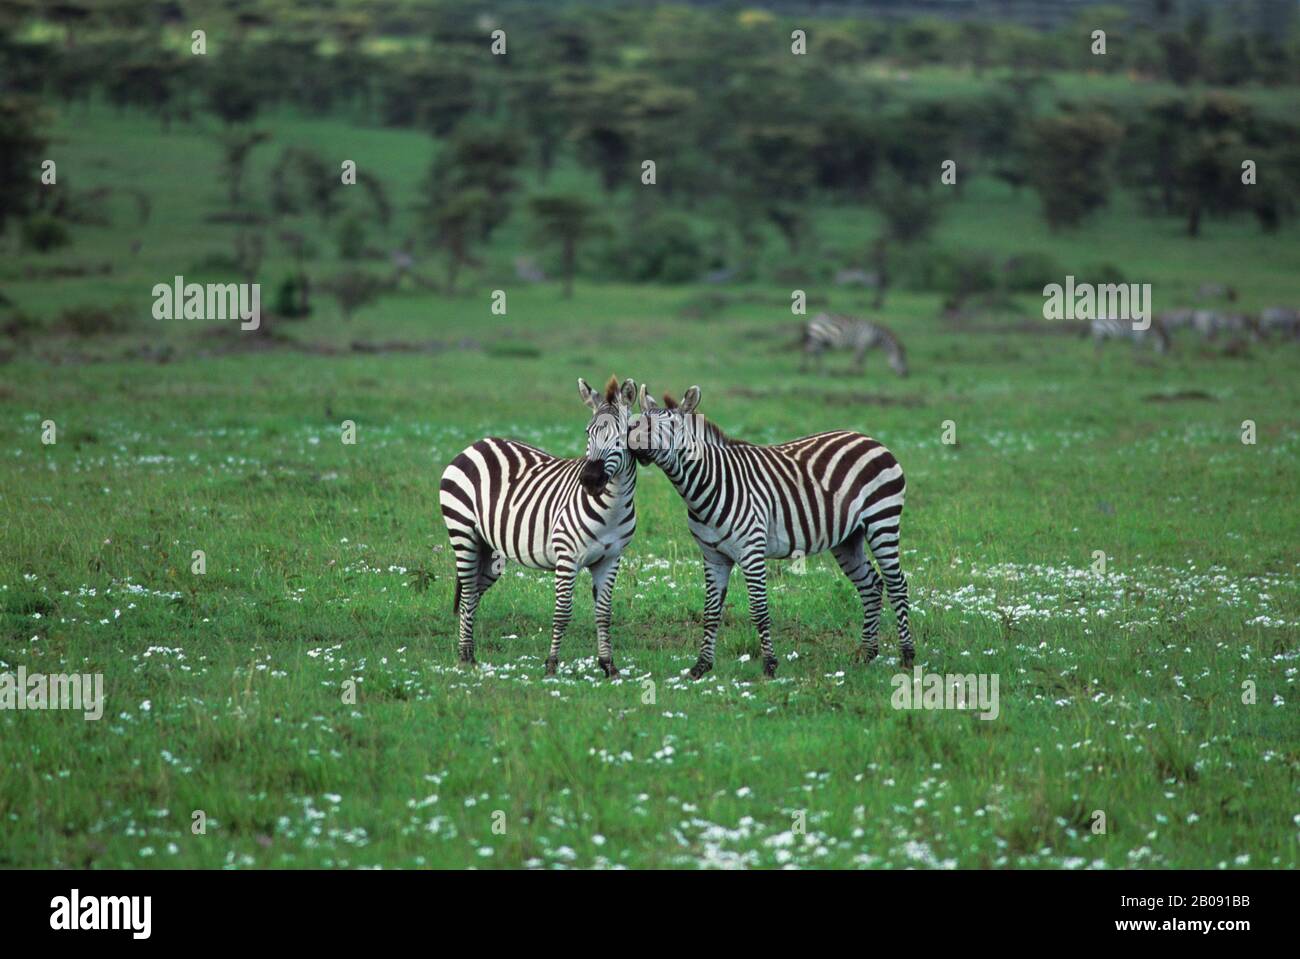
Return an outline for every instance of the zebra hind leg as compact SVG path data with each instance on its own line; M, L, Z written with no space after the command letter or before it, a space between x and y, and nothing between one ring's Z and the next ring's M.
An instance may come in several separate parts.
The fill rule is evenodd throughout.
M864 536L860 533L844 543L832 548L832 552L844 573L857 590L863 605L863 625L861 642L857 655L869 664L879 653L878 633L883 600L883 581L863 552Z
M766 582L766 567L762 553L757 553L741 565L748 589L751 617L754 625L759 634L763 663L764 675L769 678L775 678L778 661L775 655L770 633L771 620L768 605Z
M491 583L481 586L481 575L482 551L478 546L462 545L455 547L456 577L455 609L458 619L458 650L460 663L475 664L474 622L477 608L482 593Z
M705 575L706 597L704 612L705 635L701 643L700 653L696 663L689 672L690 679L697 680L713 669L716 638L723 614L733 563L727 558L719 555L711 559L705 556Z
M901 568L899 542L899 517L895 515L868 525L867 530L868 544L882 575L889 599L897 620L899 637L900 663L904 669L911 668L914 658L914 648L908 619L909 605L907 580Z

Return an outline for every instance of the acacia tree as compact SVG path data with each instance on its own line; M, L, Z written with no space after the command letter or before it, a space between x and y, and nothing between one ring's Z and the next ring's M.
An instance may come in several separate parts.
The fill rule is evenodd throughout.
M47 141L39 132L38 125L40 115L33 105L13 96L0 96L0 236L4 233L8 218L22 216L36 208L41 196L35 173L40 170L40 160Z
M242 188L248 159L253 149L270 139L270 133L266 131L239 128L237 129L225 129L215 134L223 152L224 173L226 177L229 203L233 210L241 205L243 197Z
M530 205L535 221L535 232L539 241L559 247L565 299L571 298L572 294L578 246L585 240L603 231L603 227L597 217L596 208L580 195L552 194L533 198Z
M1066 113L1038 120L1032 125L1028 150L1030 166L1029 179L1039 195L1045 219L1052 229L1076 226L1092 212L1105 205L1109 194L1110 153L1122 134L1119 125L1102 113Z
M492 196L483 188L474 188L448 194L426 210L426 225L434 246L445 251L447 258L446 292L454 295L459 270L464 266L475 266L479 262L470 252L482 236L484 225L494 205Z

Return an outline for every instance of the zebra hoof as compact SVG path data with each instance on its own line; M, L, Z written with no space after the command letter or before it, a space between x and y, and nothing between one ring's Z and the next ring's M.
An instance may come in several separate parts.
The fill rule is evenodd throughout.
M700 660L689 670L689 677L694 680L699 680L707 673L712 670L713 666L712 662L707 662Z
M617 679L620 675L619 671L612 660L600 660L598 661L606 677L610 679Z
M911 669L914 661L914 649L910 647L901 650L900 659L900 663L903 669Z
M459 665L466 667L473 667L477 666L477 661L472 653L466 654L462 653L459 658Z
M548 658L545 662L545 676L555 676L558 668L558 659Z
M765 677L770 678L775 678L778 661L776 657L764 657L763 670Z
M879 646L873 647L861 646L854 656L865 664L869 664L879 655Z

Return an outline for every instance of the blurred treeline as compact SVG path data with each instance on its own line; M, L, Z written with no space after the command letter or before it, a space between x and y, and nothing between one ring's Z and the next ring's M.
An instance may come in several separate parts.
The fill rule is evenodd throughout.
M61 212L36 185L51 109L98 103L156 117L161 134L184 124L211 131L226 169L231 222L258 216L242 184L247 156L271 139L268 116L285 108L359 125L425 130L435 144L419 202L417 246L439 252L447 289L519 207L568 279L595 248L603 270L630 281L689 281L711 272L744 278L763 244L774 241L794 266L816 246L817 208L870 206L883 226L858 259L876 284L941 222L945 202L958 202L972 177L990 177L1034 198L1053 229L1075 227L1119 189L1131 192L1146 215L1180 217L1188 234L1199 234L1207 216L1251 217L1268 232L1295 216L1300 169L1300 130L1293 115L1260 107L1259 88L1293 88L1300 79L1300 44L1294 5L1152 2L1137 16L1126 6L1094 7L1050 31L984 20L878 20L689 6L613 5L578 2L484 4L430 0L371 2L191 3L180 0L0 1L0 231L17 221L34 249L57 247ZM281 148L269 201L277 214L317 208L328 222L338 161L286 143ZM390 205L382 178L366 172L375 218L387 223ZM1256 163L1258 182L1242 190L1242 163ZM956 184L941 184L942 163L958 162ZM644 189L645 160L655 163L655 194ZM505 55L492 54L493 30L504 30ZM1106 54L1094 54L1094 30L1106 31ZM555 174L561 169L582 171L584 187ZM205 32L205 55L194 54L195 29Z

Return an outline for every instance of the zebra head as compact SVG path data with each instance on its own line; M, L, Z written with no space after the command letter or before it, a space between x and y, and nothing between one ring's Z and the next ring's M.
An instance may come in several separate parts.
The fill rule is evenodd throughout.
M611 376L602 395L590 387L584 379L579 378L578 384L580 396L593 413L587 427L587 445L584 464L580 473L580 481L588 493L595 495L603 492L612 477L620 471L626 462L629 411L637 396L637 387L634 381L627 379L620 386L616 377Z
M901 342L896 342L893 349L888 352L888 364L896 375L903 378L908 377L908 368L906 354Z
M686 391L681 402L677 403L665 394L665 405L661 406L648 392L646 386L642 385L638 396L642 416L633 428L630 444L638 461L642 463L653 463L668 471L678 468L684 458L690 458L697 442L699 422L694 415L701 398L699 386L692 386Z

